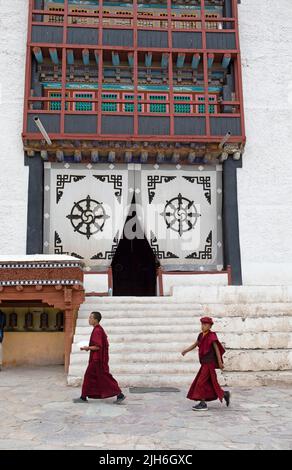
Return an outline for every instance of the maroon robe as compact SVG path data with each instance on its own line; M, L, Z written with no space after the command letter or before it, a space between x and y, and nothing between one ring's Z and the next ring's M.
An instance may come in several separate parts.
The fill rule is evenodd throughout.
M84 378L82 389L82 397L101 399L116 396L122 393L117 382L109 372L109 345L106 333L100 325L96 325L91 334L89 346L97 346L100 348L96 351L90 351L89 362Z
M210 331L205 337L202 332L198 337L199 353L199 358L201 365L201 367L196 377L191 386L187 396L190 400L201 401L201 400L208 401L212 401L218 398L222 402L224 396L224 392L220 386L217 380L216 370L219 366L214 346L215 343L218 346L221 359L225 351L218 339L216 333Z

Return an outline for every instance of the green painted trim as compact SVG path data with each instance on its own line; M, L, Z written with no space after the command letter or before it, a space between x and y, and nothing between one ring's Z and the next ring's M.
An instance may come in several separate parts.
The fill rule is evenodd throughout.
M78 5L82 6L95 7L99 5L99 0L86 0L86 2L78 0L69 0L69 4ZM140 3L138 5L138 9L167 9L166 5L162 4L152 4L152 5ZM172 10L194 10L201 11L201 6L180 5L172 5ZM102 5L108 7L115 6L113 7L132 9L133 5L130 3L119 3L117 2L113 4L105 1ZM206 6L204 10L215 11L222 11L222 7L218 6ZM48 3L64 4L64 0L47 0L47 4Z
M66 85L66 89L81 90L97 90L99 85L95 84L86 84L74 83L70 83ZM204 92L204 87L196 86L174 86L173 89L174 92ZM124 85L106 84L101 88L104 90L112 90L116 91L121 90L132 91L134 90L133 86L129 85ZM152 91L165 92L169 91L169 86L158 86L144 85L142 86L138 86L138 91ZM61 82L43 82L42 84L45 89L52 89L56 90L61 89ZM222 89L222 87L209 87L209 92L220 92Z

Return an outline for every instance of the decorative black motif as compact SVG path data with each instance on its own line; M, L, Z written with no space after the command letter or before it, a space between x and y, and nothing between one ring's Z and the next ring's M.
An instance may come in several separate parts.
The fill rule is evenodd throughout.
M69 184L73 182L77 182L85 178L87 176L70 175L66 174L62 175L58 174L60 175L57 175L56 192L56 200L57 204L58 204L63 195L63 191L65 186L65 184Z
M177 197L167 201L164 210L161 214L164 218L167 228L179 233L180 237L185 233L194 228L200 215L197 210L196 206L194 202L184 197L179 193Z
M201 260L212 259L212 232L211 230L206 240L206 242L205 247L203 251L195 252L194 252L187 256L186 257L185 259L190 259Z
M106 221L110 216L106 214L103 205L104 204L92 199L88 194L87 198L74 203L71 214L67 216L71 223L74 229L74 231L86 236L88 240L93 235L103 230Z
M191 183L203 184L203 188L204 194L209 204L211 205L211 177L209 176L184 176L182 177Z
M74 252L73 253L72 251L71 256L75 257L79 259L83 259L85 258L81 256Z
M75 257L79 259L83 259L85 258L79 255L74 252L70 253L68 252L64 252L63 247L62 241L60 236L59 236L58 232L55 231L54 240L54 253L57 254L64 254L69 255Z
M117 232L117 233L113 240L113 244L111 250L104 253L100 252L95 255L90 259L94 260L112 260L114 256L118 246L119 240L119 232Z
M177 259L180 257L169 251L166 252L159 249L159 246L157 238L153 232L151 232L151 236L150 245L153 251L153 252L158 260L165 259Z
M122 191L122 175L115 175L111 174L113 175L93 175L95 176L93 177L102 182L108 181L107 182L112 184L114 185L115 195L119 203L121 203Z
M151 204L155 195L156 185L164 183L168 183L177 178L175 177L177 176L165 176L153 175L149 175L147 178L148 195L149 199L149 204Z
M54 253L57 254L64 254L69 255L69 253L68 252L64 252L61 238L58 233L58 232L55 231L54 240Z

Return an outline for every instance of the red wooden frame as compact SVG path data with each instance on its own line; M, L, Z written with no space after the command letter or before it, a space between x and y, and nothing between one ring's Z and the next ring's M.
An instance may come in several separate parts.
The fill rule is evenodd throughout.
M106 292L90 292L85 294L86 297L107 296L109 296L109 292L110 288L112 291L113 287L113 278L112 267L110 266L107 270L103 271L93 271L87 272L84 274L89 275L99 275L103 274L104 275L106 274L108 277L108 291Z
M157 268L157 270L156 275L158 280L159 296L164 296L163 278L163 274L168 275L210 275L227 274L228 281L228 285L232 285L232 269L230 265L227 265L226 270L218 271L163 271L162 267Z
M228 285L232 285L232 274L231 265L227 265L226 270L218 271L202 271L204 272L198 271L164 271L160 266L156 270L156 277L158 284L159 296L164 296L163 279L163 274L170 275L204 275L227 274L228 280ZM112 267L109 267L107 271L92 271L85 273L90 275L107 274L108 276L108 292L91 292L84 295L87 297L98 297L109 296L109 290L113 288L113 278Z
M172 23L178 21L196 21L192 16L181 19L172 17L171 0L167 0L166 17L156 17L162 21L168 21L168 48L149 48L138 47L138 30L165 30L165 28L139 26L138 0L133 0L133 26L126 26L126 29L133 29L133 47L102 45L103 30L108 28L113 29L125 29L124 25L103 25L103 17L117 17L117 15L103 15L103 0L99 0L98 14L88 13L69 13L68 8L68 0L64 0L64 12L54 12L53 15L63 17L63 23L45 23L48 27L57 25L63 28L63 44L41 43L33 43L31 39L32 26L39 24L44 25L43 22L33 22L33 14L45 15L44 10L33 10L33 0L29 0L29 10L27 44L27 51L23 132L23 139L40 140L40 135L38 131L27 133L28 114L40 114L49 112L29 109L29 103L36 101L44 101L48 98L38 98L30 96L32 49L37 46L44 48L56 48L62 52L62 72L60 126L60 133L50 133L51 140L99 140L104 141L108 140L141 141L150 140L176 142L179 138L179 142L221 142L222 136L211 136L209 107L205 106L205 114L199 114L206 117L206 135L190 135L176 136L174 132L174 121L175 115L174 111L173 66L172 60L168 60L169 96L169 114L165 114L170 118L170 134L162 136L148 135L138 135L138 128L139 117L138 106L138 77L138 55L139 51L166 53L170 56L174 53L190 53L194 50L173 49L172 36L172 31L179 31ZM98 51L99 56L98 71L98 88L96 104L97 111L90 112L98 115L96 134L65 134L65 115L71 112L65 110L66 77L67 59L66 55L67 49L86 49ZM132 52L134 59L133 70L134 88L131 92L134 96L134 112L132 113L134 121L134 133L130 135L111 135L101 134L101 115L106 114L102 110L102 101L101 97L103 78L103 51L123 51ZM239 108L239 112L233 113L221 113L212 114L212 117L241 117L241 136L231 136L229 142L245 143L245 133L242 82L238 22L238 9L237 0L232 0L233 12L233 18L210 19L205 17L205 0L201 0L201 16L198 20L201 25L201 29L195 28L187 29L187 31L202 32L202 48L194 51L201 54L203 58L204 84L205 103L208 103L208 54L212 53L216 54L229 53L234 61L235 67L235 77L236 101L221 103L233 105ZM66 44L68 27L82 27L82 25L69 23L69 16L79 17L93 17L98 18L98 24L86 24L86 28L94 28L98 30L99 45L85 45ZM234 32L236 40L236 50L217 50L207 49L206 33L219 30L206 27L211 23L226 22L232 23L232 29L220 29L220 33L227 33ZM153 15L150 19L157 19ZM122 14L120 18L126 18Z

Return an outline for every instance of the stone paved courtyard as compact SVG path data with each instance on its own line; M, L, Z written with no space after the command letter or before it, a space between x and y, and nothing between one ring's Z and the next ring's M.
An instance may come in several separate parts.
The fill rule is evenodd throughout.
M292 449L292 388L276 388L232 389L232 407L227 408L218 402L210 403L208 412L198 413L191 410L192 403L185 399L186 390L182 390L178 393L165 393L133 394L126 390L127 400L124 404L114 405L112 399L81 404L73 404L72 399L79 396L79 389L67 387L62 367L46 367L42 368L26 368L4 369L0 374L0 449L94 449L98 450L123 449L185 449Z

